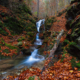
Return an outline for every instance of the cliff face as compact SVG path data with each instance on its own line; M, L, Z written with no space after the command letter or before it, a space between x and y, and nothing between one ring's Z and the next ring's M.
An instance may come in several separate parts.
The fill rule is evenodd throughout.
M66 28L70 31L72 32L69 34L67 34L67 37L64 43L70 46L67 47L68 52L72 55L78 57L80 60L80 53L79 55L80 49L80 0L74 0L70 3L73 3L72 6L70 6L67 10L66 17L67 19ZM75 53L76 53L76 54L75 55Z

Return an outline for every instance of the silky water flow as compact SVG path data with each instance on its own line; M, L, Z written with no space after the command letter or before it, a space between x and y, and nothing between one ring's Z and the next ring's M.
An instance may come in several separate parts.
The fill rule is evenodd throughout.
M42 41L39 37L40 31L40 27L45 23L45 19L41 19L43 20L38 20L40 21L36 22L36 26L38 33L36 35L36 41L34 42L34 50L32 51L30 56L26 59L21 62L22 63L17 66L23 65L27 65L29 67L33 65L34 63L39 62L45 59L44 56L38 54L38 50L35 46L37 46L42 45Z

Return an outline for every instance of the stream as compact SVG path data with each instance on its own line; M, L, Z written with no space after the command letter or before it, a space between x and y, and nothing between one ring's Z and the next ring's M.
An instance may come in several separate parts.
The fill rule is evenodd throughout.
M38 20L40 21L36 22L36 26L38 33L36 35L36 41L34 42L34 46L32 47L33 49L33 51L32 51L30 56L26 59L21 62L21 64L17 65L17 67L21 65L25 65L29 67L31 67L35 62L39 62L45 59L44 56L38 54L38 49L36 48L40 45L42 45L42 41L39 37L40 31L40 27L45 23L45 19L41 19L43 20Z
M17 72L18 74L18 71L20 75L19 69L20 70L24 68L24 67L27 68L28 67L29 68L35 64L35 66L37 62L38 64L36 65L40 65L42 68L43 66L39 64L41 62L41 64L45 64L44 63L40 61L46 60L45 59L45 57L41 55L39 55L38 48L37 50L38 46L42 45L43 42L44 41L39 38L39 34L41 33L40 28L43 24L44 25L45 21L45 19L43 19L39 20L37 23L36 21L36 26L37 30L36 39L34 43L34 46L32 47L30 47L34 50L32 51L30 56L25 56L27 57L20 56L22 57L16 60L15 59L13 63L11 62L9 63L13 64L13 68L9 68L8 70L5 70L1 72L0 73L1 76L0 79L2 80L8 76L9 74L10 76L12 72L12 75ZM5 63L4 67L5 66L7 65L5 64L6 62L6 60L4 64L3 62L4 65ZM44 26L44 27L45 27L46 26ZM44 29L45 31L45 28ZM18 61L17 62L17 60L18 60ZM2 78L3 79L1 79L1 78Z

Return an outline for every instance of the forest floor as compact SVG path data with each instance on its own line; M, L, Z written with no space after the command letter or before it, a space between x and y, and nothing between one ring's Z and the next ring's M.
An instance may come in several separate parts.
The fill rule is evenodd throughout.
M29 80L27 79L32 80L40 80L38 79L43 80L80 80L80 70L79 72L77 67L72 68L71 61L73 58L75 58L77 64L79 61L76 60L76 57L73 57L72 56L68 54L67 50L65 48L68 46L64 46L64 48L63 48L66 53L63 55L62 54L58 56L58 58L59 60L53 64L52 62L52 66L47 65L46 64L49 62L49 60L46 61L47 63L44 63L44 67L45 65L47 66L45 68L42 72L42 70L38 68L32 67L28 69L28 68L25 70L26 69L22 70L22 71L18 76L16 73L16 71L14 75L8 75L5 80ZM50 29L50 30L53 34L53 31L60 32L62 29L66 32L64 33L70 34L71 32L71 30L68 31L66 28L65 24L66 25L67 18L66 20L65 15L67 13L62 14L60 17L56 17L56 19L57 21L53 23L53 24ZM16 38L23 36L24 38L26 37L25 32L24 34L19 36L20 35L13 36L14 40L15 41L11 41L13 42L11 43L10 44L13 45L18 43ZM24 44L22 46L26 48L29 49L30 45L31 47L31 42L28 42L27 38L26 41L25 40L24 39L22 43ZM9 44L9 41L10 43L11 39L8 39L11 37L0 35L0 37L2 37L5 41L5 42ZM66 38L66 34L64 34L61 38L60 43L62 43ZM0 48L4 50L4 49L8 47L3 46L5 47L2 47ZM28 44L27 48L25 45L25 42L27 42ZM10 32L6 29L6 30L9 34L11 36ZM16 50L11 51L13 50L10 51L14 52ZM10 54L11 56L13 55L11 54ZM0 52L1 51L3 50L0 50ZM2 54L5 55L7 54ZM5 9L4 11L6 11ZM64 53L63 51L62 53Z
M63 55L59 55L59 60L53 64L55 66L50 66L50 67L47 65L45 70L42 72L39 68L35 68L33 67L29 69L23 71L20 75L16 75L12 76L10 75L6 77L8 78L3 80L7 80L15 80L13 79L20 80L29 80L27 79L34 80L40 80L38 79L43 80L80 80L80 71L77 71L77 69L75 66L74 69L72 67L70 62L73 57L67 53L67 51L65 49L66 45L64 48L64 49L66 52L64 55L65 57L62 62L61 57L62 59ZM66 26L66 21L67 21L65 17L65 13L59 17L56 17L57 21L53 23L52 27L51 27L50 31L61 31L62 29L69 34L70 34L71 30L69 31L67 30L65 24ZM65 40L66 36L64 36L61 38L61 42L63 42ZM43 65L45 66L46 63ZM78 63L78 61L75 62ZM49 61L45 61L47 62Z
M67 13L65 13L63 14L59 17L56 17L56 19L57 21L53 23L53 24L50 29L50 31L61 31L63 29L65 31L67 31L66 26L65 27L67 19L65 18L65 14Z

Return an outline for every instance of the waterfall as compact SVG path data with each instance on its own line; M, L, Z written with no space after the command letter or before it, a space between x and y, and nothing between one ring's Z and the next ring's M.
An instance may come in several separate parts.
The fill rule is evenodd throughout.
M39 62L45 59L44 56L38 54L38 48L37 50L35 46L42 45L42 41L43 40L39 39L40 28L42 24L43 25L45 23L45 19L41 19L43 20L38 20L40 21L36 22L36 26L38 33L36 35L36 41L34 43L35 47L34 45L34 50L32 51L30 56L21 63L22 64L30 66L34 63L37 62Z
M44 24L45 23L45 19L41 19L43 20L38 20L40 21L36 22L37 31L40 32L40 26Z

